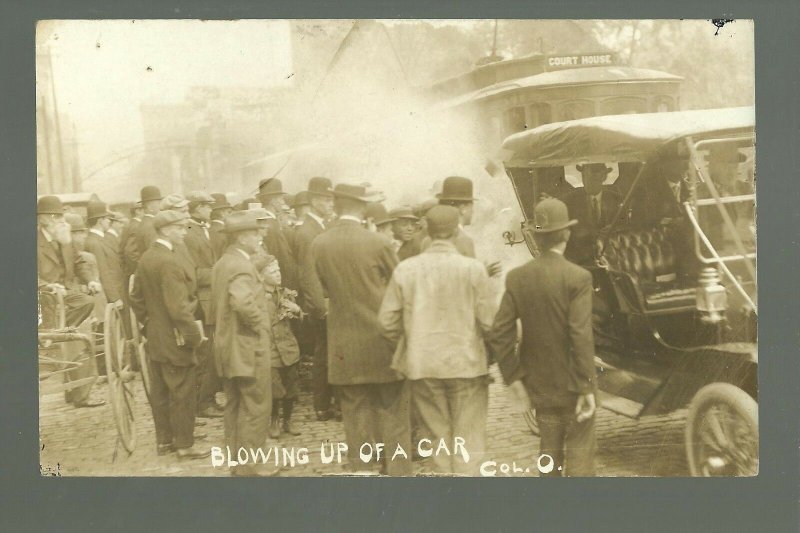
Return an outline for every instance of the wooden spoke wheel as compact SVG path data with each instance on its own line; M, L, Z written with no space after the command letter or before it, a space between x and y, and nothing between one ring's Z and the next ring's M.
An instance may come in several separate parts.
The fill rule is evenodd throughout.
M759 449L758 426L758 406L756 401L740 388L728 383L713 383L701 389L691 402L686 430L686 447L690 472L694 476L754 476L758 474Z
M150 383L149 364L145 350L145 340L141 335L139 329L138 322L132 310L129 310L129 317L132 335L128 342L130 357L136 358L141 375L143 386L149 402L150 400Z
M135 374L131 368L129 356L125 348L125 343L120 312L113 304L108 304L105 311L104 326L104 352L108 384L109 401L111 405L118 434L123 445L128 452L134 452L136 441L133 381Z

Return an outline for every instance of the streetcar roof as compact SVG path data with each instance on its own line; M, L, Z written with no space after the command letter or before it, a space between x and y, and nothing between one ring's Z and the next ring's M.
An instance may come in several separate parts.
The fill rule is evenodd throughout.
M548 124L512 135L503 142L503 149L512 154L506 161L526 162L535 166L556 166L568 163L626 161L643 160L668 141L687 136L706 136L710 134L753 134L755 125L755 114L753 106L734 108L602 116Z

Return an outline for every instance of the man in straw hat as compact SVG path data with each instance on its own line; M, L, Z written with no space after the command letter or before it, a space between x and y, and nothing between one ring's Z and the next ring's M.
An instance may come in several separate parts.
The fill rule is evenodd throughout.
M225 222L225 232L231 243L213 268L211 309L215 323L215 361L218 373L222 377L226 400L224 419L225 438L229 453L235 458L240 449L254 450L263 446L267 436L272 408L271 385L271 357L274 349L271 333L271 324L261 278L252 260L261 247L258 222L254 213L246 211L230 213ZM270 476L279 473L272 463L260 464L248 463L233 465L230 474L236 476Z
M390 242L385 238L364 228L362 224L368 202L375 200L363 185L338 184L334 190L335 208L339 216L337 223L313 240L311 247L313 264L321 282L329 297L330 312L327 319L328 375L330 384L339 387L345 434L348 446L349 468L357 471L363 463L358 453L364 443L380 442L385 444L384 471L390 475L411 475L410 443L409 390L402 376L391 368L392 351L381 335L377 316L386 287L398 260ZM395 455L399 445L404 455ZM377 457L374 453L370 462L374 464Z
M424 252L401 262L394 271L380 309L379 320L384 337L395 349L392 367L409 380L413 404L421 426L420 435L429 439L434 447L444 441L449 446L461 446L463 453L437 454L432 458L436 472L478 475L478 466L486 449L486 426L488 406L488 361L483 339L491 327L495 309L495 297L485 268L478 260L461 255L455 247L454 238L458 231L459 211L451 206L435 206L426 215L428 231L433 242Z
M489 348L498 364L505 381L522 401L524 408L535 407L540 434L540 453L548 455L554 461L550 476L593 476L595 448L595 400L596 380L592 326L592 277L589 272L565 259L563 255L570 236L570 228L578 222L569 218L567 207L563 202L552 198L541 201L534 209L534 237L542 255L507 273L506 290L489 336ZM517 319L522 323L522 337L517 354Z
M156 239L140 258L130 299L139 323L145 324L150 368L150 402L154 421L158 455L164 455L174 451L179 458L201 458L209 456L210 452L195 445L195 439L202 436L194 435L196 404L196 372L197 358L194 352L204 339L202 328L195 322L196 290L193 280L187 277L176 247L182 244L189 218L186 214L166 209L153 217L153 227L157 234Z

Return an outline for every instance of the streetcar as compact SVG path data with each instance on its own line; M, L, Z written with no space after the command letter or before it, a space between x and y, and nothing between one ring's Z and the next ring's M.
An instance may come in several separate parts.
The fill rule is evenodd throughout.
M663 414L688 407L685 442L689 471L696 476L752 476L758 473L757 303L756 274L754 108L736 108L602 116L552 123L512 135L504 141L505 169L516 194L524 219L518 231L506 234L507 244L525 243L533 256L538 254L530 229L534 206L545 197L563 197L581 188L580 170L585 165L604 165L608 172L604 186L616 191L621 199L608 223L583 233L576 261L592 272L594 287L593 324L601 406L632 418ZM671 177L678 193L673 197L667 182Z

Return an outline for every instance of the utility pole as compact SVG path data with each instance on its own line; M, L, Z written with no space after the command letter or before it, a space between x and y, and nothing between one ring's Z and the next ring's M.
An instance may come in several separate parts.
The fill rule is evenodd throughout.
M60 119L54 81L54 74L52 66L52 57L49 49L47 54L50 76L50 85L52 101L55 127L56 143L61 174L59 182L63 189L55 192L73 192L66 190L68 182L67 178L67 172L63 149L63 139L61 134Z

